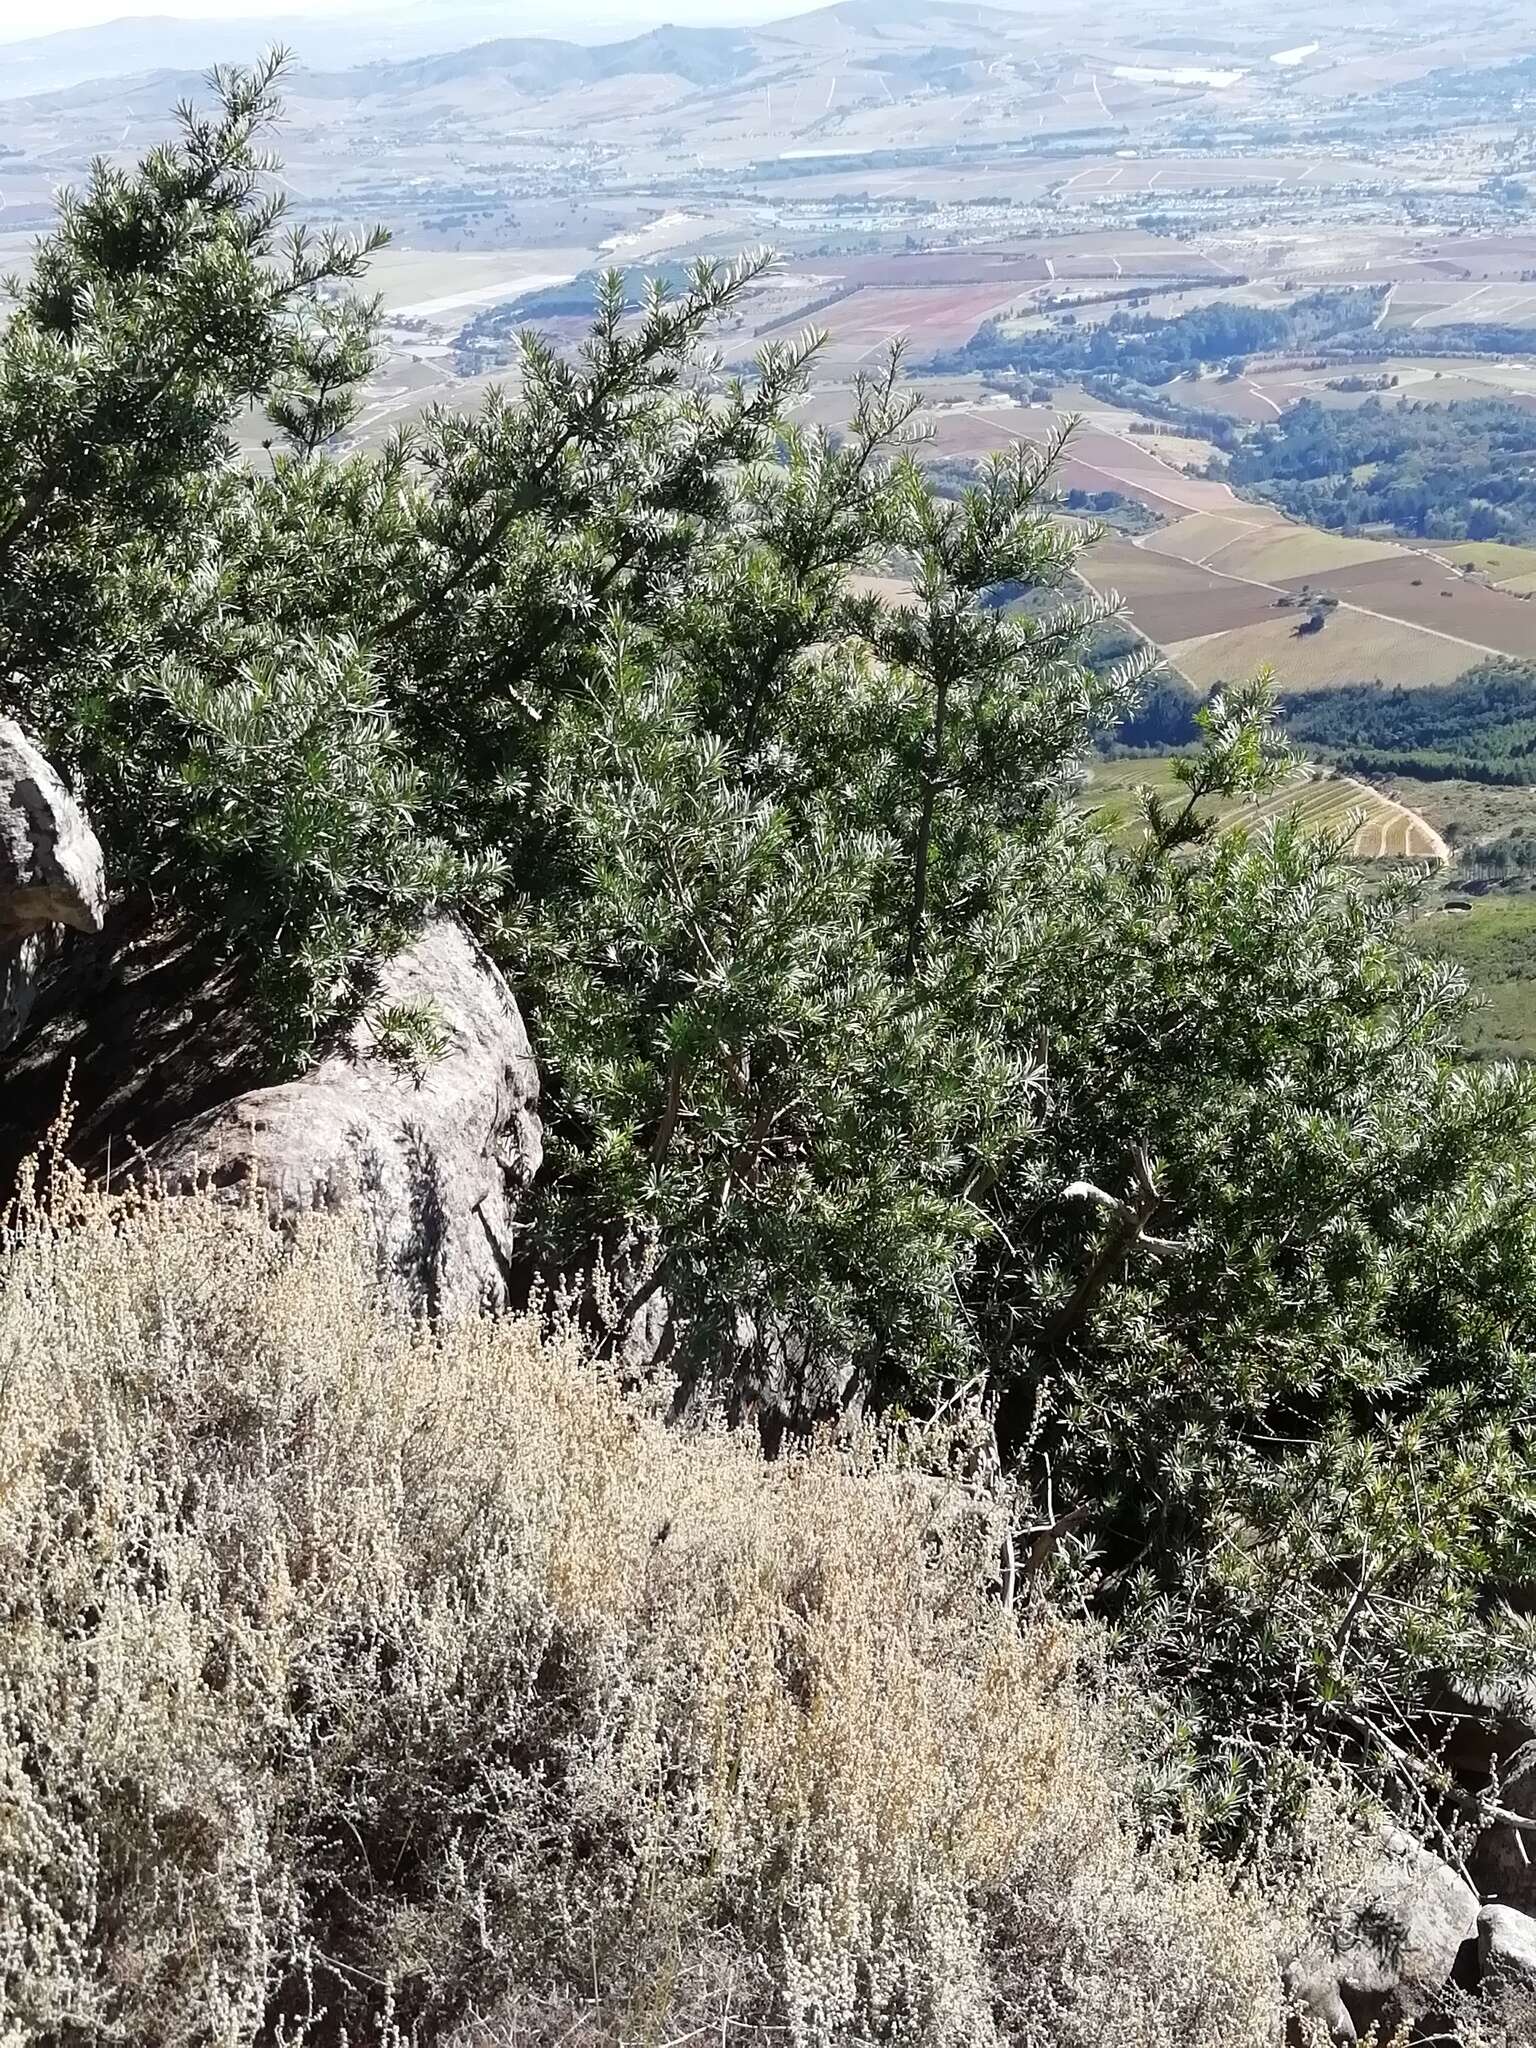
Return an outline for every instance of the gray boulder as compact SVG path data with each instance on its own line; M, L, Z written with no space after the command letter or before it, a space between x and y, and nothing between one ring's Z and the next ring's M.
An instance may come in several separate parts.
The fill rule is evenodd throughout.
M101 930L107 906L102 851L84 812L46 760L12 721L0 719L0 1051L14 1043L26 1027L35 1005L40 976L57 943L59 926L93 934Z
M1483 1977L1516 1984L1527 1992L1536 1993L1536 1919L1506 1906L1490 1905L1483 1908L1478 1917L1479 1956Z
M430 1002L447 1043L416 1075L383 1058L366 1024L356 1027L346 1045L299 1080L247 1090L189 1119L148 1151L147 1168L170 1190L203 1183L241 1200L259 1193L280 1215L316 1211L356 1213L384 1278L412 1309L438 1318L504 1307L512 1297L522 1199L543 1157L537 1070L517 1003L503 977L460 924L442 919L387 967L382 977L378 1006Z
M1377 2026L1383 2039L1423 2016L1435 2005L1450 1978L1460 1948L1478 1929L1478 1898L1460 1876L1401 1830L1386 1831L1372 1847L1367 1868L1344 1901L1334 1925L1290 1965L1286 1975L1288 1994L1306 2013L1325 2024L1335 2041L1355 2041Z
M49 764L13 722L0 718L0 940L18 940L60 924L86 933L102 930L106 901L102 851L86 816Z

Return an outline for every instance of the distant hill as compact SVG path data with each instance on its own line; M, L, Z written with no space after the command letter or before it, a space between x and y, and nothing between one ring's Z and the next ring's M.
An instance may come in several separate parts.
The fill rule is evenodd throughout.
M422 17L350 17L343 21L264 14L221 22L139 16L0 45L0 101L70 94L75 106L84 87L97 99L104 84L135 100L134 86L198 76L215 62L248 58L277 39L292 42L302 62L302 91L319 99L394 97L475 81L498 80L531 99L626 76L666 76L703 90L727 87L795 60L834 51L852 65L891 61L899 48L903 74L921 75L928 49L944 64L995 54L996 37L1018 26L1019 15L990 6L930 4L926 0L839 0L839 4L749 28L666 25L613 41L582 39L577 30L554 38L531 34L479 36L477 29L502 25L514 11L524 23L528 11L504 6L436 7Z
M290 14L290 0L276 9L233 19L193 20L138 13L96 25L0 43L0 100L37 96L93 83L165 73L201 72L216 62L247 58L279 39L293 44L307 65L321 71L433 58L446 50L456 57L514 42L533 46L540 15L552 29L558 24L557 50L603 42L602 33L585 30L577 9L557 10L552 0L535 9L505 0L460 0L460 4L433 4L406 14L386 5L380 12L329 19ZM713 30L656 29L657 40L714 36ZM510 25L523 32L510 39L500 35Z
M522 37L499 39L406 62L372 64L329 73L304 72L301 86L305 95L347 98L397 94L499 76L530 96L539 97L576 85L631 75L666 75L700 88L726 84L753 71L761 60L760 48L750 33L734 29L664 27L620 42L592 46L548 38Z

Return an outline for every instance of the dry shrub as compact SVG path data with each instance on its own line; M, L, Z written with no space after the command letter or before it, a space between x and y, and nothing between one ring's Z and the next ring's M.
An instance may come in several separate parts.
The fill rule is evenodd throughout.
M1241 2048L1278 2038L1274 1936L1261 1911L1200 1863L1135 1839L1114 1718L1083 1690L1079 1639L1045 1623L1022 1629L986 1597L987 1511L867 1450L763 1464L741 1440L670 1432L633 1410L573 1342L544 1344L530 1325L485 1322L437 1340L381 1305L348 1239L318 1225L293 1242L207 1201L118 1205L78 1194L52 1228L27 1217L6 1249L0 1329L0 2032L5 2043L589 2042L877 2041L1056 2048Z

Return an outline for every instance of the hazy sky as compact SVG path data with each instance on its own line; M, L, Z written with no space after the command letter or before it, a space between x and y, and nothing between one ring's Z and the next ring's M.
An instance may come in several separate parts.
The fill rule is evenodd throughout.
M0 43L132 16L271 20L275 24L365 11L375 17L397 12L428 23L434 12L461 13L451 2L441 8L436 0L0 0ZM551 33L564 15L572 21L641 27L666 19L700 21L757 15L759 9L734 6L724 10L707 0L591 0L564 7L556 0L507 0L500 32ZM800 11L814 0L787 0L782 6L763 0L762 16Z
M260 18L270 14L274 19L324 15L335 16L351 11L387 11L374 0L280 0L270 7L261 0L167 0L165 5L156 0L0 0L0 38L15 39L85 26L129 16L155 15L190 18ZM430 15L431 0L419 0L408 10L421 15Z

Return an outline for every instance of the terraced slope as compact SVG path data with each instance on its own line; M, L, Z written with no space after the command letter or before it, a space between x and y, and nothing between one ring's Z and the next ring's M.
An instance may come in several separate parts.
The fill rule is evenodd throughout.
M1214 814L1222 829L1263 830L1292 814L1309 830L1332 832L1355 825L1347 852L1354 860L1406 859L1440 864L1449 860L1451 851L1440 833L1418 813L1356 778L1307 765L1265 798L1221 806ZM1139 831L1139 791L1148 788L1166 796L1178 790L1170 758L1104 762L1095 767L1083 801L1118 813L1128 834Z

